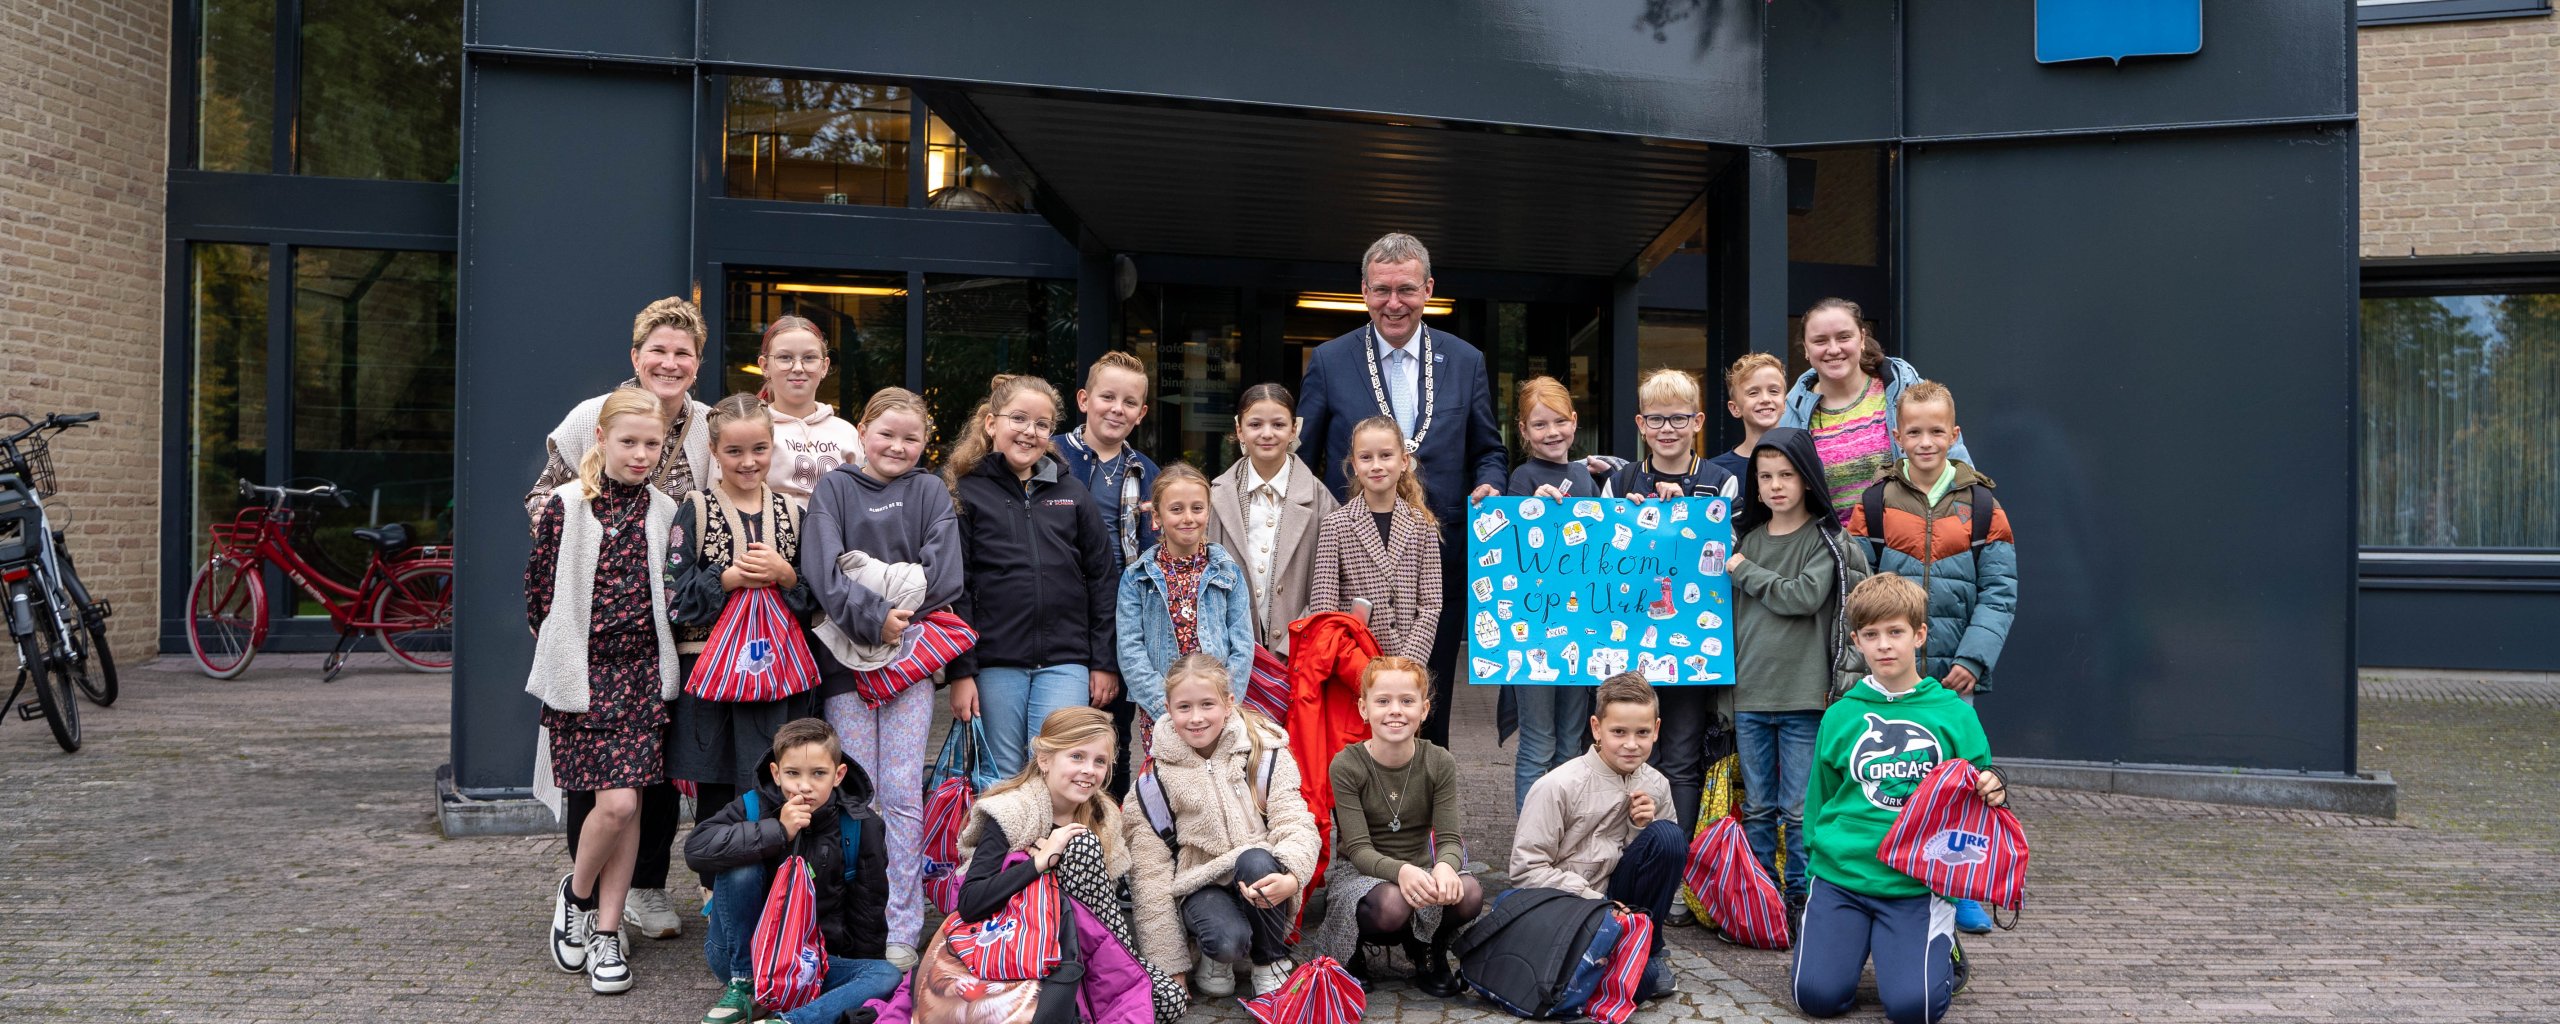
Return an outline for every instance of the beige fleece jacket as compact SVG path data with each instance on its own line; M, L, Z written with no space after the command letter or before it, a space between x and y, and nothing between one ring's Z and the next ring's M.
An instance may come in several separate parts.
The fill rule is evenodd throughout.
M1622 853L1639 831L1629 815L1629 797L1638 791L1651 794L1660 817L1672 815L1672 798L1666 777L1649 765L1640 765L1633 775L1621 775L1594 749L1554 769L1532 785L1518 819L1509 867L1512 885L1522 888L1556 888L1587 898L1604 898L1608 881Z
M1231 884L1236 858L1247 848L1267 850L1303 888L1289 906L1293 914L1314 871L1322 844L1302 794L1300 773L1288 750L1285 729L1262 719L1261 746L1278 754L1264 809L1256 807L1252 777L1256 770L1245 715L1231 712L1216 749L1206 756L1191 748L1166 718L1157 720L1151 737L1157 775L1174 816L1180 849L1177 856L1150 827L1133 784L1120 815L1134 869L1133 886L1138 940L1146 957L1168 973L1188 972L1193 961L1178 910L1184 896L1214 885Z

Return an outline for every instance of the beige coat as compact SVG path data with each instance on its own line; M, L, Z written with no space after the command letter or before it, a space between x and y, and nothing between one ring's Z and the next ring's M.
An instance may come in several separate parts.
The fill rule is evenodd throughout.
M1586 898L1604 898L1608 882L1623 852L1639 832L1629 815L1628 798L1637 791L1652 795L1659 817L1673 814L1671 793L1665 776L1649 765L1640 765L1633 775L1621 775L1593 749L1540 777L1529 792L1518 819L1510 862L1510 880L1515 887L1559 888Z
M1240 458L1211 483L1212 516L1207 538L1232 554L1244 570L1248 589L1252 594L1252 614L1258 643L1285 658L1288 652L1288 625L1308 614L1316 560L1315 528L1339 503L1311 468L1293 456L1286 477L1281 517L1274 538L1273 580L1268 601L1252 586L1244 496L1250 473L1250 460Z
M1264 720L1261 747L1278 755L1264 808L1256 807L1252 779L1256 769L1243 713L1231 713L1216 751L1204 758L1179 736L1169 719L1157 719L1153 732L1154 768L1174 817L1180 849L1177 857L1149 825L1134 784L1120 814L1133 867L1137 938L1145 956L1168 974L1189 971L1192 959L1179 914L1179 900L1203 888L1237 881L1228 877L1243 849L1267 850L1303 888L1289 906L1293 914L1316 867L1321 841L1302 794L1300 773L1288 750L1285 730Z
M973 856L984 827L991 823L1001 830L1011 851L1028 851L1056 827L1047 790L1036 775L1031 783L976 799L959 839L959 849L964 859ZM1117 808L1108 803L1107 794L1101 794L1096 804L1102 813L1103 828L1094 835L1104 849L1106 871L1116 878L1126 875L1131 868Z

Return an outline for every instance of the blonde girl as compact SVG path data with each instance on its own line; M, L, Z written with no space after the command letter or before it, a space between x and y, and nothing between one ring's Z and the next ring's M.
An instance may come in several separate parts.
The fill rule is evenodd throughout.
M762 395L770 404L774 428L774 452L765 475L771 489L806 502L812 498L818 480L841 464L859 462L864 455L857 426L836 415L834 409L817 398L831 368L826 338L814 321L795 315L776 316L763 331L758 366L765 384Z
M1579 426L1569 391L1555 378L1540 376L1521 383L1516 404L1519 431L1528 455L1511 476L1505 495L1557 500L1598 497L1602 491L1590 470L1568 454ZM1521 804L1532 784L1551 769L1579 755L1581 745L1574 739L1583 733L1591 707L1591 687L1569 683L1562 685L1524 684L1504 687L1497 708L1497 743L1519 733L1515 757L1515 808Z
M1200 994L1218 999L1235 993L1234 966L1250 961L1252 995L1276 991L1292 971L1287 942L1303 888L1312 877L1322 847L1315 822L1301 794L1300 777L1282 727L1239 705L1228 667L1202 652L1175 661L1166 677L1168 711L1155 722L1150 738L1154 775L1175 832L1170 841L1154 830L1144 804L1150 796L1134 786L1121 811L1134 864L1139 938L1149 960L1180 975L1195 965Z
M952 714L959 721L985 717L981 785L1021 771L1032 736L1055 710L1082 705L1106 706L1121 692L1115 620L1121 564L1094 498L1055 455L1050 445L1062 404L1054 387L1038 377L1000 374L991 381L989 396L971 416L942 473L958 512L965 581L956 609L979 633L979 645L947 666Z
M1336 864L1327 874L1333 908L1356 908L1356 912L1329 914L1314 940L1314 948L1364 973L1366 946L1401 944L1416 967L1415 984L1426 993L1445 998L1456 995L1460 987L1448 966L1448 948L1463 924L1480 914L1485 899L1480 881L1466 873L1456 762L1447 750L1417 735L1432 710L1428 672L1420 662L1392 655L1372 659L1361 674L1359 711L1372 737L1344 748L1331 762L1329 776L1335 798Z
M1344 504L1323 518L1317 542L1317 561L1308 612L1363 611L1381 652L1427 661L1443 603L1438 520L1429 510L1401 430L1391 417L1377 416L1360 421L1351 432L1344 473L1349 482Z
M882 649L898 644L914 618L950 607L961 593L963 552L949 489L921 466L932 418L923 400L911 391L892 387L875 392L861 412L861 459L843 462L818 479L801 549L802 572L836 633ZM825 717L841 739L843 752L878 784L878 808L885 822L890 877L910 883L891 886L887 907L888 961L902 968L913 966L923 926L921 871L923 773L933 714L934 687L912 684L883 700L856 692L849 665L826 643L815 649L824 681L817 692ZM840 566L855 551L877 565L879 578L895 573L910 581L921 578L920 591L901 600L847 576Z
M1188 1006L1178 979L1142 957L1119 898L1120 885L1131 876L1132 863L1119 812L1105 792L1116 758L1116 731L1109 713L1090 707L1068 707L1049 715L1031 744L1031 756L1019 773L985 790L976 801L959 840L962 847L972 851L955 912L962 921L983 921L1004 909L1007 901L1045 873L1054 874L1061 890L1105 926L1144 971L1158 1024L1176 1024ZM1090 1006L1114 1003L1130 994L1088 990L1082 996ZM1096 985L1105 974L1088 970L1084 984ZM1015 853L1028 853L1028 858L1008 866L1006 862Z
M1160 541L1124 570L1119 581L1116 622L1119 663L1131 697L1140 708L1143 723L1166 715L1167 672L1178 658L1200 652L1226 668L1240 700L1248 682L1255 651L1250 601L1242 569L1223 547L1207 539L1211 487L1206 477L1187 463L1176 463L1161 470L1151 494Z
M1226 549L1246 569L1255 640L1285 658L1289 649L1288 625L1307 614L1318 546L1312 540L1318 524L1340 504L1314 471L1295 456L1298 434L1294 395L1278 383L1263 383L1247 389L1240 398L1234 435L1242 456L1212 482L1210 540Z
M815 598L796 568L802 512L800 502L767 487L766 468L775 454L773 421L764 404L752 394L733 394L712 407L707 418L718 481L678 503L663 574L683 677L689 678L711 631L734 593L752 587L774 587L792 613L804 623L816 609ZM673 706L667 753L668 776L695 782L697 804L706 816L757 784L775 732L785 723L815 714L817 695L808 692L779 700L755 702L707 701L686 692Z
M537 518L534 545L526 574L527 615L537 642L526 689L542 701L551 776L563 792L592 794L593 810L578 821L573 870L562 878L555 895L549 942L556 967L587 974L593 992L625 992L633 984L620 926L639 848L640 789L663 781L663 732L668 720L665 703L679 694L678 656L656 567L665 561L676 503L649 485L666 442L666 422L657 399L646 391L626 387L607 396L598 409L593 442L579 457L576 478L555 488Z

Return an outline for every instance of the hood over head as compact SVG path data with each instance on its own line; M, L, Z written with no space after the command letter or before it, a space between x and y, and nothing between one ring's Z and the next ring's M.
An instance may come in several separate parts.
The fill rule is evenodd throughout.
M1836 522L1836 511L1831 502L1828 483L1811 434L1802 428L1776 426L1765 433L1754 448L1741 479L1741 507L1733 519L1734 532L1737 538L1768 522L1772 515L1758 497L1757 462L1760 451L1775 450L1785 456L1803 481L1803 504L1815 523Z

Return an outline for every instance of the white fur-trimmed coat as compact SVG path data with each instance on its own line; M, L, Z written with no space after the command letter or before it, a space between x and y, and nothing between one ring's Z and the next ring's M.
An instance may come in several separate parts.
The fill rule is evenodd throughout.
M1155 771L1175 819L1179 856L1151 829L1134 783L1121 811L1133 877L1138 938L1144 954L1164 971L1188 972L1192 959L1179 914L1179 900L1195 891L1236 881L1228 877L1243 849L1260 848L1270 853L1302 886L1288 907L1293 915L1317 866L1322 843L1301 791L1301 774L1289 752L1285 729L1262 719L1261 747L1277 754L1265 808L1257 808L1253 793L1254 756L1244 713L1232 710L1216 750L1205 757L1185 743L1168 719L1157 720L1151 738Z

